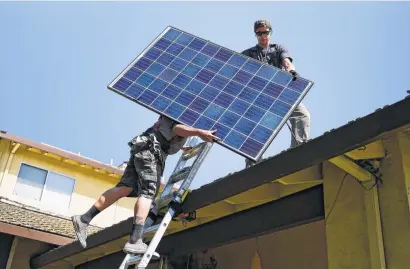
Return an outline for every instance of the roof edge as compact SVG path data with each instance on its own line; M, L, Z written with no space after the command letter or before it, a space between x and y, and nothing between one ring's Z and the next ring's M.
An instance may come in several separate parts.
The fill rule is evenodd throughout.
M123 174L123 170L96 160L82 156L50 145L33 141L26 138L20 137L7 132L3 130L0 133L0 138L6 139L12 141L34 148L50 153L78 162L83 164L88 165L94 168L105 170L111 173L121 175Z

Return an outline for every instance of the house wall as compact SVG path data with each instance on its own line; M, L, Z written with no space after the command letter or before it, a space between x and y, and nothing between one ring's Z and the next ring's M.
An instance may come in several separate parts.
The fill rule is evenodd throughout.
M193 263L191 269L280 269L327 269L327 258L325 228L324 221L319 221L279 231L262 236L241 241L206 250L192 255ZM185 263L181 268L187 268ZM175 269L180 269L177 265Z
M39 253L43 253L49 251L56 246L38 241L33 240L20 237L14 236L13 244L9 252L8 262L6 267L0 267L7 269L30 269L30 258L34 255Z
M25 146L21 145L14 154L14 156L10 154L13 147L8 140L2 139L0 141L0 196L8 198L8 199L32 206L44 211L55 213L64 216L69 217L75 214L81 214L90 208L95 201L103 192L117 184L120 179L111 177L77 165L73 165L51 157L32 151L27 150ZM22 164L27 164L75 179L75 183L70 202L68 207L64 208L58 207L58 199L47 203L24 197L14 194L16 184L19 172ZM123 198L119 202L114 204L98 215L90 224L102 227L110 226L132 216L135 199L129 198Z

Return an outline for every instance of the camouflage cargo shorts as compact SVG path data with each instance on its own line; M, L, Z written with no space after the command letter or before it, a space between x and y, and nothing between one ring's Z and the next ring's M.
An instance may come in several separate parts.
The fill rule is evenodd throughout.
M131 146L130 157L122 177L120 181L117 185L117 187L125 186L126 187L130 187L134 190L127 197L144 197L149 199L153 199L157 196L161 182L161 177L165 168L165 153L161 150L158 142L153 140L151 137L143 136L139 136L132 140L136 143Z

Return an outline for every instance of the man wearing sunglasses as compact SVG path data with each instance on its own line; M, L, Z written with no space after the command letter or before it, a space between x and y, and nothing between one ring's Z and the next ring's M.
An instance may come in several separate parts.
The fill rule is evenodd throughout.
M293 79L297 79L298 75L293 64L293 60L288 51L284 46L270 42L270 37L272 34L272 28L270 22L266 20L259 20L254 23L254 32L259 43L253 47L249 48L241 53L247 56L269 64L281 69L289 72L293 75ZM304 142L309 139L310 131L310 113L301 102L296 108L289 118L291 125L291 147L293 147ZM254 162L246 158L246 168L254 164Z

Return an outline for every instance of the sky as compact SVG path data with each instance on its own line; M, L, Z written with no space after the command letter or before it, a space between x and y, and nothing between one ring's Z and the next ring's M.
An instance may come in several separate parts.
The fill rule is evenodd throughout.
M0 2L0 99L1 103L0 128L13 134L48 144L107 163L118 165L129 158L129 148L127 142L150 126L159 117L155 113L107 89L107 85L159 34L169 25L173 26L239 52L257 44L253 31L253 21L260 19L269 19L273 27L272 42L284 45L291 52L297 71L304 77L316 83L303 100L311 115L311 138L317 137L354 119L368 115L386 104L392 104L404 98L410 87L409 65L410 57L410 2L171 2ZM244 158L216 143L202 165L191 187L195 189L226 175L245 168ZM274 140L265 154L266 158L278 154L289 147L291 135L286 125ZM169 176L174 168L179 155L169 156L166 164L165 177Z

